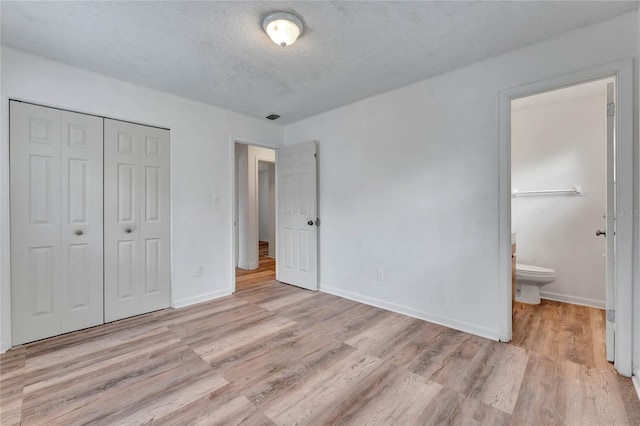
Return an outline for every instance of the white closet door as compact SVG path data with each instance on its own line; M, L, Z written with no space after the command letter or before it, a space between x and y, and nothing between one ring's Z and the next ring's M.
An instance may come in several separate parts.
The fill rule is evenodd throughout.
M105 321L111 321L169 307L170 303L170 251L169 162L169 132L165 130L113 120L105 119Z
M102 118L83 115L12 101L10 107L11 249L12 346L103 323L102 275Z
M61 115L61 251L61 301L63 310L62 333L98 325L104 323L103 280L103 118L63 111Z

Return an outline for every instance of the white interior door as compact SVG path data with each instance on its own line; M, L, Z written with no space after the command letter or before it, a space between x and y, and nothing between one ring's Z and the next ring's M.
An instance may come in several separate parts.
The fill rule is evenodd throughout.
M61 198L61 282L63 317L62 332L68 332L104 323L103 304L103 118L64 111L61 111L61 179L62 183Z
M12 346L103 323L103 212L103 138L101 118L11 101L10 106L11 250Z
M170 306L170 266L169 131L105 118L105 321L107 322L165 308Z
M276 168L277 172L277 239L276 243L277 251L277 280L286 283L312 290L317 290L317 192L316 157L317 148L315 140L283 148L277 150Z
M607 135L607 196L606 233L604 235L606 239L606 307L607 311L606 320L606 356L607 360L613 362L615 358L615 263L615 217L616 205L615 156L615 98L614 83L607 83L607 123L606 127Z

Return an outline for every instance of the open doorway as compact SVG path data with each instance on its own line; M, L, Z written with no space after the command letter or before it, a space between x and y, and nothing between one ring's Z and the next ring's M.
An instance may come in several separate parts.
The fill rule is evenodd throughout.
M232 253L230 265L232 273L232 292L238 290L238 282L245 286L281 283L295 286L314 291L318 291L318 228L321 221L318 217L317 178L318 141L309 141L277 148L277 156L275 149L254 145L250 142L232 139L231 171L232 193L231 215L234 219L231 231ZM265 172L269 183L268 197L263 197L263 203L273 204L273 208L267 207L269 212L268 224L263 229L276 229L272 234L263 237L262 241L266 241L267 256L260 257L260 200L259 189L261 172ZM270 173L275 170L275 177Z
M276 272L276 229L275 206L276 202L275 173L275 150L267 148L236 142L234 146L235 176L235 216L234 220L235 228L235 278L236 290L260 285L274 281Z
M500 91L500 139L499 156L500 165L499 178L500 185L499 207L500 295L504 308L500 334L503 341L516 341L516 324L513 320L513 297L512 284L517 268L512 264L520 261L517 255L515 262L512 256L512 201L513 197L511 157L512 141L512 103L519 99L612 77L616 85L607 95L616 102L607 105L604 112L607 122L607 204L605 212L599 212L599 220L607 223L606 231L597 226L589 231L593 238L603 238L605 235L596 235L596 229L606 234L607 255L615 252L615 260L611 262L612 256L608 256L607 263L612 266L612 272L607 271L606 311L601 312L602 318L606 323L606 358L612 360L618 373L625 376L632 376L632 284L633 280L634 174L633 117L633 62L629 59L555 77ZM574 187L581 182L573 182L568 187L548 188L515 188L522 191L557 189L567 195L586 192L586 188ZM556 317L546 322L549 330L561 324L561 318ZM558 339L558 335L546 337L541 329L543 345ZM575 344L567 353L574 353L582 348ZM521 252L521 244L516 231L517 252ZM572 340L571 329L561 339ZM530 337L536 333L524 330ZM548 216L555 206L543 214Z
M275 162L265 161L258 161L258 212L259 220L258 224L259 242L259 259L268 258L275 259L276 254L275 239L275 205L276 201L275 196Z
M605 336L613 327L606 320L607 289L613 289L613 278L606 275L613 272L613 252L614 224L607 212L614 210L615 168L612 107L615 103L615 78L609 77L518 98L511 102L511 228L513 235L515 284L513 326L513 343L541 351L548 356L565 356L568 360L591 367L604 368L613 355L606 353ZM543 336L544 344L534 336Z

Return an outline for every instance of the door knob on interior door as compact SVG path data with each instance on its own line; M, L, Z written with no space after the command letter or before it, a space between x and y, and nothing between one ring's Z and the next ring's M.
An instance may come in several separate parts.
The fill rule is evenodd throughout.
M126 228L125 231L127 233L132 233L133 231L133 229L131 228Z
M606 232L605 231L597 230L596 231L596 236L602 236L600 235L606 236Z
M313 226L314 224L315 223L311 220L310 220L306 223L310 226Z
M78 230L74 232L76 233L75 234L79 236L83 235L83 231L82 230Z

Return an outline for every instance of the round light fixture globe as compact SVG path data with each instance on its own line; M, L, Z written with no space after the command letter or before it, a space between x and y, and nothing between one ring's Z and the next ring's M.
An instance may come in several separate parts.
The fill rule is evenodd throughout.
M299 18L290 13L284 12L274 12L265 17L263 21L263 29L269 36L273 42L283 47L293 44L302 33L303 29L303 25Z

